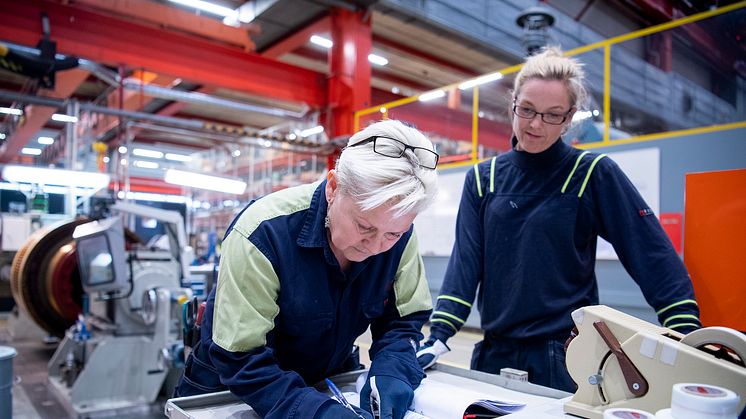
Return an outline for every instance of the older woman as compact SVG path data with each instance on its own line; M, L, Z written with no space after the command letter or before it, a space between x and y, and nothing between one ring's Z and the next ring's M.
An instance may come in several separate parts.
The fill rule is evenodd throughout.
M217 287L208 298L201 338L189 358L176 395L183 396L228 389L265 418L340 418L369 417L370 383L363 390L363 411L353 412L322 393L309 386L331 375L360 367L350 356L354 341L371 326L373 340L370 352L372 364L368 377L375 377L382 417L402 418L423 375L413 349L422 337L420 330L431 312L431 300L412 223L416 215L432 202L437 190L436 166L438 158L430 141L420 132L395 120L377 122L352 136L336 164L323 182L278 191L253 202L234 220L224 240Z
M697 305L687 271L653 213L619 167L605 156L576 149L564 143L561 137L586 96L581 65L577 60L563 56L560 50L552 48L529 58L516 77L510 113L514 135L512 151L476 165L466 176L456 227L456 240L432 320L431 337L420 352L421 365L428 367L447 349L445 342L459 330L467 318L479 287L478 304L485 336L475 347L471 365L474 369L496 374L505 366L527 371L531 382L574 392L575 386L566 369L564 343L574 325L569 313L578 308L599 303L598 290L594 271L597 237L601 236L613 245L623 265L641 289L647 302L655 309L662 325L684 333L700 327Z

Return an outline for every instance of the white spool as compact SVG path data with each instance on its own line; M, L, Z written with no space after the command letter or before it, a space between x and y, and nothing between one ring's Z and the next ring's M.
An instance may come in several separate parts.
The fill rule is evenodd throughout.
M603 419L656 419L656 417L651 413L644 411L635 409L625 408L612 408L604 411Z
M738 414L737 410L740 399L738 395L732 391L724 388L706 384L686 383L680 383L673 386L671 409L660 410L656 415L656 419L737 419Z

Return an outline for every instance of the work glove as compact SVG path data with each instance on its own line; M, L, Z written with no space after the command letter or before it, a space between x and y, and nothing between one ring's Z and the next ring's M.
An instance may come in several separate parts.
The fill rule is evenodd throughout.
M450 348L442 341L432 336L424 343L416 353L416 355L419 363L423 370L430 368L434 364L435 364L440 355L442 355L450 351Z
M314 416L314 419L373 419L372 414L356 406L351 406L355 409L355 413L333 399L331 402L326 402L319 408Z
M414 391L409 384L397 378L386 376L374 376L368 378L360 393L360 403L363 409L371 413L375 419L402 419L406 413L414 398Z

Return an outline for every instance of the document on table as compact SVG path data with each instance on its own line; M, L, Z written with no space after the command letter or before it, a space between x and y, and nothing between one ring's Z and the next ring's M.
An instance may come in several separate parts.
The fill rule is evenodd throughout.
M528 402L534 405L546 403L554 399L545 397L526 394L510 390L494 385L482 383L477 383L480 389L475 389L474 380L442 374L435 372L430 372L415 391L410 411L417 415L410 418L447 419L461 418L466 414L472 413L502 415L509 414L522 410ZM356 388L360 391L365 382L366 375L364 374L358 379ZM358 395L354 400L359 401ZM351 395L348 400L356 396Z

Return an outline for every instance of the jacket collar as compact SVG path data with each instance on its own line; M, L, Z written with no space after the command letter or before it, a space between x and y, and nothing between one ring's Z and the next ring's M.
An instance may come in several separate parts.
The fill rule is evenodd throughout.
M328 204L325 195L326 179L319 184L312 197L310 205L305 215L304 222L297 239L297 244L302 247L323 247L327 245L328 239L325 224L325 220Z
M564 159L571 150L573 148L565 143L560 136L547 150L539 153L531 153L524 151L520 151L516 150L517 140L514 135L511 140L513 148L508 152L508 157L512 163L521 168L533 169L537 169L549 167Z

